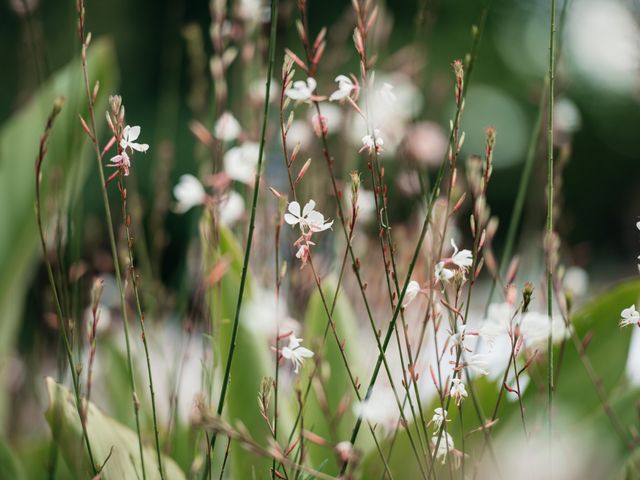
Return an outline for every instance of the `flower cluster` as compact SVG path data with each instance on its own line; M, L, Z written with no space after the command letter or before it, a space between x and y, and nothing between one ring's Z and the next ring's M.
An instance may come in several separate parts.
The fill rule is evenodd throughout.
M128 176L131 163L128 151L132 154L135 151L146 153L149 148L148 144L135 143L141 132L141 126L132 126L127 125L122 132L122 137L119 144L118 153L110 159L111 164L110 167L114 167L121 170L125 176Z

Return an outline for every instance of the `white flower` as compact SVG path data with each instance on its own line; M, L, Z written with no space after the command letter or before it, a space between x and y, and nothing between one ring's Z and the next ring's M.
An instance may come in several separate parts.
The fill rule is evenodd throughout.
M340 75L335 78L335 80L338 84L338 89L330 95L329 100L332 101L338 101L343 99L349 96L355 87L353 81L348 77L344 75Z
M221 223L225 225L230 226L234 224L241 219L245 211L245 202L243 196L234 190L230 190L224 198L218 203L218 211Z
M310 100L317 85L317 83L315 79L309 76L305 82L301 80L293 82L293 85L286 90L285 93L286 96L293 100L307 102Z
M214 127L214 134L216 138L225 141L231 141L237 139L240 134L242 129L239 123L232 113L226 111L220 115Z
M123 149L122 153L115 156L110 159L111 164L107 166L113 167L120 168L124 171L124 175L128 177L130 166L131 166L130 159L127 153Z
M621 315L621 320L619 324L620 327L636 324L640 325L640 313L636 309L635 304L631 306L622 310Z
M396 427L400 414L393 391L389 388L377 388L368 399L355 404L353 409L356 416L369 422L374 425L379 425L387 431L391 431Z
M310 350L301 346L302 338L298 338L292 334L289 338L289 345L282 348L281 353L284 358L291 361L294 366L294 372L299 373L299 368L302 364L305 358L311 358L315 354Z
M465 397L466 398L468 396L465 385L459 378L453 378L451 387L449 393L451 398L455 399L457 405L459 406Z
M443 422L448 421L447 417L448 413L447 411L440 407L439 407L435 409L434 410L434 414L431 420L437 430L441 428Z
M437 434L432 437L432 442L434 449L437 444L436 459L440 459L444 464L448 453L451 452L454 446L453 439L449 433L442 431L441 435ZM439 436L440 438L439 444L438 441Z
M435 266L435 275L436 279L442 282L448 282L452 277L453 279L454 273L452 269L445 268L445 262L440 260Z
M482 321L482 326L480 329L480 336L492 346L497 338L503 335L508 335L510 331L511 325L515 312L514 306L506 302L502 303L493 303L489 305L487 318Z
M407 286L405 294L402 305L403 308L409 305L416 297L421 290L420 285L417 281L411 280Z
M567 269L563 279L563 285L566 289L570 289L573 294L577 296L583 296L588 292L589 282L589 277L586 271L580 267L572 266Z
M125 152L128 147L130 150L134 150L145 153L148 150L149 146L148 144L143 144L135 143L139 136L141 131L141 126L132 126L127 125L124 129L122 135L120 146Z
M488 363L486 354L473 354L466 358L465 366L473 372L480 375L488 375Z
M203 186L197 178L190 174L185 174L180 177L179 182L173 189L173 193L177 201L177 203L174 209L176 213L184 213L191 209L192 207L203 204L207 196Z
M368 149L370 153L382 151L382 147L384 144L384 139L380 136L381 134L380 130L376 128L373 130L373 134L368 134L362 137L362 146L361 150Z
M546 349L549 336L551 332L553 342L557 343L568 336L569 332L561 316L557 314L552 319L546 314L531 311L523 314L520 323L520 332L524 339L525 345L531 349Z
M473 257L471 251L465 249L458 252L458 248L453 239L451 239L451 244L454 249L454 252L451 258L451 262L460 268L465 269L471 267L473 263Z
M448 332L450 333L449 337L453 346L465 347L464 346L465 332L467 327L468 326L464 324L458 319L455 332Z
M397 98L394 92L393 91L394 87L392 84L385 82L379 90L379 93L382 98L387 102L391 104L395 102Z
M259 145L254 142L246 142L241 145L231 148L225 153L223 159L224 169L226 173L231 179L247 184L251 184L254 180L259 154Z
M314 210L316 204L314 200L309 200L300 213L300 204L296 201L290 202L288 206L288 211L284 216L285 221L292 226L299 224L303 234L307 229L313 232L320 232L331 228L333 221L325 222L324 216L319 212Z

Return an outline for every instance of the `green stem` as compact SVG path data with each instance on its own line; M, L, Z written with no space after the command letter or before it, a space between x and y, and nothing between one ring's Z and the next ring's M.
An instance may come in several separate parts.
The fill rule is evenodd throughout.
M547 371L548 393L548 433L551 440L552 433L553 379L553 349L552 326L553 290L553 275L551 261L552 253L551 237L553 233L553 174L554 160L553 153L554 91L555 67L555 0L550 0L551 7L549 45L549 68L548 72L549 82L547 139L548 143L547 160L547 217L546 226L547 248L546 274L547 278L547 311L549 318L549 330L547 358L548 366Z
M271 0L271 24L269 40L269 53L264 107L257 168L255 178L249 226L241 275L236 308L223 379L217 410L218 415L222 414L230 376L231 368L236 346L240 314L250 259L253 235L255 228L256 215L261 177L269 107L269 98L275 53L278 9L279 0ZM210 442L210 450L213 451L216 442L217 432L213 432ZM207 464L202 479L208 476L209 464Z

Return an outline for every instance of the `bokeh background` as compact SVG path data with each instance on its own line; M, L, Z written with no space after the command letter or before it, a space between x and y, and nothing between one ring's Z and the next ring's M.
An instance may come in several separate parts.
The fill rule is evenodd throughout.
M563 241L562 254L567 264L582 267L590 278L593 291L637 273L636 258L640 250L636 223L640 218L640 2L628 0L571 0L561 39L561 56L556 87L557 139L571 149L569 161L563 171L557 227ZM117 53L117 92L124 97L129 121L144 126L145 140L153 146L151 154L136 160L135 181L138 187L144 240L151 248L158 228L153 212L157 202L170 202L168 186L174 185L181 174L198 170L197 144L188 126L194 115L188 104L193 90L192 60L187 41L194 28L201 32L207 59L212 50L206 36L210 21L208 1L112 0L89 2L87 13L93 38L110 37ZM482 152L484 138L480 133L489 125L498 128L494 175L488 197L493 213L504 221L494 245L500 252L535 118L547 63L548 2L541 0L494 0L479 51L478 62L468 95L463 127L468 133L464 154ZM482 7L477 0L383 1L387 34L379 49L381 70L392 71L396 68L416 74L419 99L411 120L432 122L446 128L454 108L451 96L451 62L467 53L471 40L470 29L478 20ZM29 101L36 89L49 76L79 56L75 1L3 0L0 4L0 55L4 65L0 77L0 124L5 123ZM329 89L335 75L345 70L356 71L357 62L349 38L352 19L351 2L335 0L309 1L311 31L329 26L329 51L340 51L319 71L319 81ZM162 218L157 275L169 293L184 289L186 250L197 226L195 215L178 216L170 213ZM53 340L43 325L45 307L38 303L40 290L47 280L40 266L29 274L29 288L20 299L24 310L17 327L15 349L26 363L42 361L34 352ZM518 247L520 251L539 250L544 219L546 170L544 143L540 141ZM97 264L109 245L99 223L103 213L95 175L90 175L79 196L91 236L82 246L95 249L84 253ZM284 47L299 44L293 22L296 7L291 0L283 0L278 26L278 65ZM243 111L242 90L232 80L228 87L235 112ZM13 435L24 434L25 424L15 419L4 419ZM158 159L168 169L163 184L158 184ZM401 201L393 215L400 219L410 214ZM419 56L403 54L407 44L418 45ZM0 204L11 204L11 193L0 190ZM32 158L0 158L0 162L33 162ZM246 122L258 112L244 111ZM83 98L81 84L76 93Z

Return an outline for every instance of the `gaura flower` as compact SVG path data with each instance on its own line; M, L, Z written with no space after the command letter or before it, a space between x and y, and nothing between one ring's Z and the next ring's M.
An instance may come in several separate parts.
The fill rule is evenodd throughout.
M177 201L177 203L174 208L176 213L185 213L193 207L203 204L207 196L203 186L199 180L194 176L190 174L185 174L180 177L179 182L173 189L173 193Z
M122 153L115 156L110 159L111 164L107 166L119 168L123 171L125 176L128 176L130 167L131 166L130 159L127 153L123 149Z
M457 406L460 406L461 402L468 396L465 385L459 378L453 378L451 387L449 393L452 398L456 401Z
M301 214L300 205L297 201L290 202L288 206L288 211L284 216L284 220L291 226L299 225L304 234L306 231L315 232L320 232L331 228L333 221L328 222L320 212L314 210L316 204L314 200L310 200L305 204Z
M488 375L488 366L487 355L478 353L468 356L465 362L465 367L469 369L473 372L480 375Z
M288 88L285 92L286 96L293 100L304 102L308 102L312 97L317 85L317 83L315 79L309 76L306 81L299 80L294 82L292 86Z
M254 181L259 155L259 145L254 142L246 142L241 145L231 148L224 154L223 161L225 173L232 179L246 184L250 184Z
M225 141L232 141L238 138L242 130L242 129L239 123L232 113L226 111L220 115L214 127L214 134L216 138Z
M124 129L122 133L122 138L120 142L120 146L124 153L127 149L134 150L144 153L148 150L149 146L148 144L135 143L139 136L141 131L141 126L132 126L127 125Z
M373 134L368 134L362 137L362 147L360 150L360 152L368 148L369 153L377 152L378 153L382 151L382 147L384 143L380 130L376 128L373 130Z
M442 431L440 441L438 444L438 439L439 435L437 434L432 436L432 443L434 447L437 445L436 455L436 459L440 460L444 464L446 460L447 455L453 450L454 446L453 439L449 433Z
M435 269L435 275L436 279L444 283L448 282L454 275L454 271L450 269L445 268L445 261L441 261L436 264Z
M338 83L338 89L330 95L329 100L332 101L339 101L350 96L352 91L357 87L350 78L344 75L340 75L335 78L335 82Z
M391 104L395 102L397 98L394 92L393 91L394 87L392 84L385 82L379 90L379 93L382 98L386 101Z
M471 251L466 249L459 251L457 246L453 239L451 239L451 244L454 249L454 252L451 258L451 262L460 268L465 269L471 267L473 263L473 257Z
M619 325L620 327L624 327L630 325L636 324L640 326L640 313L636 309L635 304L631 306L622 310L621 315L621 319Z
M235 224L239 220L240 220L245 212L245 202L243 196L239 193L231 189L220 201L217 206L221 223L228 226Z
M310 358L314 356L314 353L310 350L301 346L302 338L298 338L292 334L289 338L289 345L282 348L281 351L282 357L291 361L294 367L294 372L299 373L299 368L302 364L305 358Z
M436 429L440 429L440 428L445 421L449 421L449 419L447 419L448 411L440 407L439 407L435 409L434 410L434 414L431 421L434 425Z
M421 290L420 285L417 281L411 280L408 285L405 294L402 305L403 308L407 307L416 297Z

